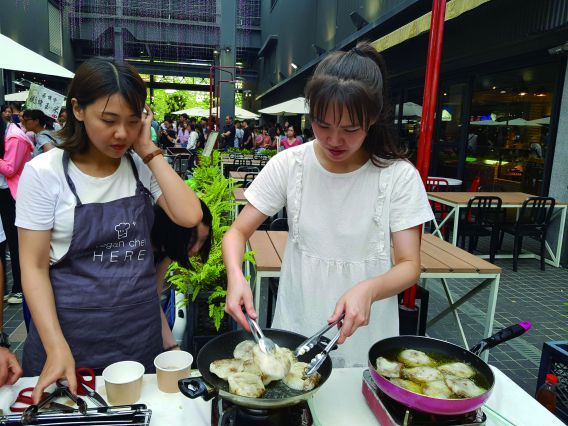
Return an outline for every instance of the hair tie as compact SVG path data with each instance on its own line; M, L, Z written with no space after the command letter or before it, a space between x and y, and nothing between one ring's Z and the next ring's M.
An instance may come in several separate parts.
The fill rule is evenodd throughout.
M354 53L358 55L363 57L366 56L364 52L358 48L356 47L354 47L350 50Z

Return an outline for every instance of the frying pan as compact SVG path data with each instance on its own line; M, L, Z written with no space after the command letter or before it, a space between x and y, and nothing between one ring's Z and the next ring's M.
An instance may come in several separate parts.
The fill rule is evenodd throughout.
M368 363L371 376L379 388L386 394L403 405L422 412L446 415L454 415L467 413L475 410L485 403L491 395L495 381L494 375L488 364L478 357L483 351L521 335L531 327L531 323L526 321L511 326L502 330L490 337L485 339L469 350L445 341L427 337L407 335L388 338L375 343L370 349ZM404 349L413 349L466 363L473 367L479 373L474 378L478 385L486 389L486 392L476 397L460 399L447 399L431 397L409 391L396 385L378 373L375 368L377 357L391 358Z
M309 391L297 391L289 388L281 381L273 382L266 386L266 392L262 398L243 397L230 393L228 382L211 373L209 367L212 362L220 359L233 358L233 351L237 344L245 340L252 340L250 333L240 330L223 334L209 341L200 351L197 357L197 366L202 377L181 379L178 383L179 390L187 397L194 399L202 397L206 400L213 398L217 394L224 399L242 407L257 409L275 409L295 405L311 397L323 384L330 376L332 369L332 364L330 357L326 359L318 371L321 376L320 383L313 389ZM288 348L293 350L306 340L305 336L287 331L275 329L263 329L265 336L273 340L278 346ZM308 352L297 359L307 363L325 347L318 344Z

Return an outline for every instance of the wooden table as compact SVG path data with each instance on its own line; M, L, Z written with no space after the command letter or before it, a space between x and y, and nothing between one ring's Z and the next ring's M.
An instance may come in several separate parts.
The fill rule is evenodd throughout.
M237 182L244 182L245 177L248 173L249 175L251 174L256 175L259 173L253 172L244 172L230 171L229 173L229 177L233 179Z
M443 225L445 225L448 221L453 220L452 244L457 246L458 238L458 230L460 214L460 209L465 209L470 199L475 196L496 196L501 198L502 202L502 208L506 208L519 209L527 198L535 196L530 194L518 192L428 192L428 197L431 201L445 205L449 207L445 217L438 223L436 219L433 220L434 226L433 234L443 238L441 231ZM560 214L560 223L558 240L556 246L556 250L553 251L547 241L546 248L551 259L546 259L546 262L556 267L560 267L560 261L568 203L564 202L556 202L555 207L554 215ZM525 251L525 253L521 253L518 257L540 259L539 254ZM513 254L498 254L495 258L512 258ZM489 256L482 256L486 258Z
M422 238L421 253L421 276L423 288L427 285L429 280L440 280L445 291L449 306L439 314L430 320L426 325L431 326L450 313L452 313L458 326L465 347L470 347L463 328L458 310L461 305L485 288L490 286L490 291L483 337L491 336L492 331L500 277L501 268L448 243L430 234L424 234ZM262 282L262 278L279 277L288 234L286 231L256 231L248 241L248 249L255 251L255 260L254 297L255 308L260 315L260 294ZM448 283L448 279L460 280L465 279L478 279L482 281L460 299L455 300ZM245 274L250 276L250 269L252 265L246 264L245 269ZM487 350L481 357L487 361L488 355ZM452 283L452 286L463 285L461 283Z
M233 190L233 194L235 199L235 208L233 221L238 216L240 207L245 206L248 202L248 201L244 195L245 188L236 188Z

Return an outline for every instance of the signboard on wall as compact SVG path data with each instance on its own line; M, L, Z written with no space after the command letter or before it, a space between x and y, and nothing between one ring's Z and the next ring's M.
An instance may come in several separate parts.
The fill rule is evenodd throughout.
M26 101L26 109L35 109L40 110L47 116L55 120L58 118L61 108L65 101L65 96L35 83L32 83L30 87L28 97Z
M203 152L203 156L205 156L209 157L211 154L218 137L219 133L220 132L213 131L209 133Z

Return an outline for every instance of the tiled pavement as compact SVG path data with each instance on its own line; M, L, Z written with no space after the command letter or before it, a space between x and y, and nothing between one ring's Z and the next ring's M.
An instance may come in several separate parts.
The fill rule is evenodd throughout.
M520 321L527 320L533 322L533 328L523 336L492 349L488 361L499 368L530 394L534 396L542 345L544 341L561 340L568 340L568 307L562 304L568 301L568 270L547 265L545 272L540 270L538 261L533 259L520 259L518 272L512 272L512 260L498 260L496 263L503 268L500 284L495 319L494 331ZM488 288L480 292L460 308L462 322L470 345L474 344L482 338L489 293ZM4 330L10 334L13 349L20 360L25 337L25 328L22 320L21 305L4 305ZM457 327L451 314L426 331L430 336L444 339L457 344L462 344ZM447 306L442 286L430 279L428 286L430 293L429 317L433 317ZM458 280L450 280L449 284L454 295L458 297L468 291L476 281ZM503 252L510 252L510 241L505 241ZM8 273L7 289L11 289L11 277ZM482 241L479 250L483 249Z

